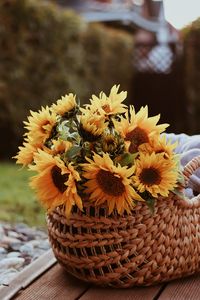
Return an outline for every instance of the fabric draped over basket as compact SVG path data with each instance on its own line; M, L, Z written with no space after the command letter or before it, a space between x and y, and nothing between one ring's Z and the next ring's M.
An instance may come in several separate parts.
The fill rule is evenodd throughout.
M191 136L184 134L175 134L171 133L173 134L167 134L167 138L173 142L178 142L178 145L175 152L181 155L181 163L183 167L188 163L194 158L198 156L200 156L200 135L195 135ZM187 196L190 198L194 196L194 191L198 193L200 193L200 170L199 168L190 178L188 184L188 188L186 191Z

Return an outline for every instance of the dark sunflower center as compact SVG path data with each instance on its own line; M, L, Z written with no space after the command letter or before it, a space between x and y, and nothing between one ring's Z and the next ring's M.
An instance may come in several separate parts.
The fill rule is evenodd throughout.
M138 148L141 144L146 143L149 141L147 133L142 129L138 127L135 128L135 129L130 132L126 135L126 140L129 140L131 143L129 147L129 152L133 153L138 151Z
M125 188L122 182L122 179L115 176L110 172L109 171L101 170L97 173L97 174L96 178L99 186L103 191L106 194L113 196L120 196L125 192Z
M143 184L151 186L152 185L158 185L161 181L161 176L159 170L158 170L154 168L146 168L144 169L143 169L139 177L140 180Z
M106 137L105 139L105 143L108 145L115 145L115 141L116 142L114 138L112 137Z
M68 187L64 184L68 179L69 175L67 174L62 175L61 173L61 169L59 167L55 166L54 166L51 171L51 174L53 182L57 189L62 193L64 193L67 188Z
M93 142L99 139L100 137L100 135L96 135L91 132L87 131L83 126L81 123L79 129L79 133L83 138L85 140L91 142Z
M111 110L109 105L107 104L105 105L103 105L102 108L106 113L109 113Z

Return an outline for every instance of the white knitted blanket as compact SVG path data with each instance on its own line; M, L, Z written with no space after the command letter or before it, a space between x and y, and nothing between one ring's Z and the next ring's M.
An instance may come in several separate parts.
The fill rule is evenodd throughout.
M193 158L197 156L200 156L200 135L197 135L189 136L185 134L177 134L170 133L172 134L167 134L167 139L171 141L172 143L178 141L178 145L176 149L176 153L179 153L181 156L181 162L182 166L184 166ZM195 192L200 193L200 169L198 169L191 177L189 183L189 187L186 191L186 193L189 198L193 197L193 192Z

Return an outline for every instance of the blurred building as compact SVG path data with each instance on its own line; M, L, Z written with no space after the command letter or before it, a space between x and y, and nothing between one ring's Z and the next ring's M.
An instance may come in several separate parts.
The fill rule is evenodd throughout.
M129 32L133 32L134 46L133 61L134 75L132 87L132 102L138 110L141 105L149 105L150 115L161 113L161 121L170 123L171 126L169 130L174 132L187 131L187 126L186 99L184 91L184 77L183 79L181 44L179 36L179 32L168 23L165 18L163 0L84 0L58 0L59 4L73 9L85 18L87 22L101 22L114 25L119 21L126 31L129 27Z

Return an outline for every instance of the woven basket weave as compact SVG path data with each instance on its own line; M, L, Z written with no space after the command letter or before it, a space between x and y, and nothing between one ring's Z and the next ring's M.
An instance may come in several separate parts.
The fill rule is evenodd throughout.
M106 206L95 207L85 201L84 213L77 209L73 210L70 220L66 220L63 206L58 207L51 213L47 217L49 237L54 253L58 261L66 268L68 272L81 279L87 281L100 285L108 285L114 287L129 287L137 285L149 285L174 279L200 272L200 195L192 199L181 199L171 193L168 198L161 198L156 202L155 213L152 215L146 205L140 202L134 209L131 215L124 215L120 216L114 211L109 217ZM187 164L184 170L184 174L186 182L200 165L200 157L197 157Z

